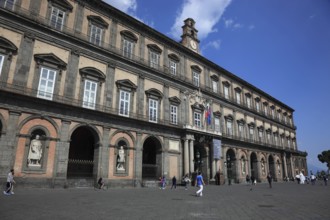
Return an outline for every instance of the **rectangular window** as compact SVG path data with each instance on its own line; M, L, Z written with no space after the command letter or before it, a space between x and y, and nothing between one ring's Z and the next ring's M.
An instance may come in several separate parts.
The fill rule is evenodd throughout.
M101 28L94 25L91 25L90 41L90 42L99 46L101 45L102 38L102 34L103 30Z
M149 99L149 121L152 122L157 122L158 106L158 101L153 99Z
M226 99L229 99L229 87L225 86L224 87L224 94Z
M251 108L251 98L250 97L246 97L247 103L247 107L250 108Z
M259 141L262 141L263 135L263 131L261 130L258 131Z
M52 100L53 96L53 93L55 85L56 71L49 69L45 68L41 68L41 72L39 81L38 92L37 97L40 98L51 100Z
M194 112L194 124L195 126L200 128L201 126L201 113Z
M256 109L258 113L260 110L260 103L258 102L256 102Z
M255 139L253 138L254 134L254 128L253 127L249 127L249 136L251 140Z
M133 46L134 46L133 42L126 39L124 39L123 42L123 56L124 56L131 59L133 58Z
M289 149L291 146L289 137L287 140L287 145Z
M61 30L62 30L62 27L64 22L65 12L57 8L53 7L52 8L51 16L50 21L51 28L52 27L56 29Z
M177 120L178 114L177 116L178 108L179 107L172 105L170 107L170 123L173 124L177 124Z
M239 137L244 138L244 135L243 124L240 124L238 125Z
M95 109L96 100L97 88L97 83L89 80L85 80L84 92L83 103L83 107L93 109Z
M236 92L236 101L239 105L241 101L240 99L241 97L239 92Z
M216 118L214 119L215 121L215 131L220 132L221 132L220 119L221 118Z
M120 92L119 109L119 115L126 116L128 117L129 116L130 102L130 93L126 91L121 90Z
M265 104L264 109L264 113L267 117L267 106Z
M213 80L212 81L212 88L214 93L217 93L218 91L218 82Z
M160 56L159 54L152 51L150 53L150 66L154 68L158 69L159 65Z
M172 75L176 75L177 69L177 63L171 60L169 62L170 68L170 72Z
M271 136L270 132L267 132L267 139L268 143L271 143Z
M198 87L199 87L200 83L200 74L197 72L193 71L193 84Z
M4 3L4 8L12 10L14 9L15 1L16 0L5 0Z
M274 137L275 145L278 145L278 136L276 134Z
M227 121L227 133L228 135L232 135L233 131L232 133L232 122L231 121Z
M2 69L5 56L4 58L4 56L0 54L0 75L1 77Z
M273 120L275 117L275 111L276 110L272 109L272 114Z

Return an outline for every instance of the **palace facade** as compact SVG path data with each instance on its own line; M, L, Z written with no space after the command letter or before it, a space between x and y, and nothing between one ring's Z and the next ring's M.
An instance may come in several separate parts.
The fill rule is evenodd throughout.
M17 182L22 185L36 185L48 187L70 187L88 185L102 176L110 186L147 186L163 175L169 179L176 175L179 182L184 174L192 175L200 169L207 182L213 183L219 176L221 183L229 182L242 183L247 175L254 175L259 182L266 182L266 176L270 171L276 181L282 181L286 177L291 177L301 172L307 174L306 153L298 150L292 108L202 56L195 22L191 17L183 21L181 41L177 42L152 28L100 0L0 0L0 176L4 181L10 168L14 168Z

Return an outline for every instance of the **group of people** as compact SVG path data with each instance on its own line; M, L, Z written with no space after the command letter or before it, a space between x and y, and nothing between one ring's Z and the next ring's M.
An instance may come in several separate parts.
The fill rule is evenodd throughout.
M196 191L196 196L199 197L203 196L203 187L205 184L204 179L203 181L203 177L201 173L202 172L198 172L198 173L195 180L195 186L200 188ZM187 175L183 176L183 185L185 186L185 190L187 190L188 185L191 181L190 177L189 179L189 174L185 174ZM166 178L167 177L163 176L159 178L160 182L160 189L165 189L166 187ZM171 189L176 189L177 184L177 180L175 176L173 176L172 180L172 184Z

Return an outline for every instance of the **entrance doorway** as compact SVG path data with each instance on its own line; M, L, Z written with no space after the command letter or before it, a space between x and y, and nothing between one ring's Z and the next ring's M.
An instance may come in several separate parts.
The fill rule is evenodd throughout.
M142 178L145 179L150 179L154 180L159 178L159 177L163 175L162 172L162 151L161 144L157 139L153 137L148 137L145 141L143 145L143 149L142 168Z
M93 178L94 154L94 150L96 145L99 141L97 134L90 128L86 126L83 126L78 128L72 133L69 151L69 157L67 175L68 178Z
M250 162L251 172L251 176L254 176L255 179L258 179L258 164L257 157L255 153L252 153L250 157Z

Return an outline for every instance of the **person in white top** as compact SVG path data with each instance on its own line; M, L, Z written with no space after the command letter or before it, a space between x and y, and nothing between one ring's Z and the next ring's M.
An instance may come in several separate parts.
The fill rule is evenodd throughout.
M3 193L6 195L10 195L14 194L13 189L13 183L15 183L13 176L14 176L14 169L11 169L7 176L7 182L6 187L7 187L6 189Z

